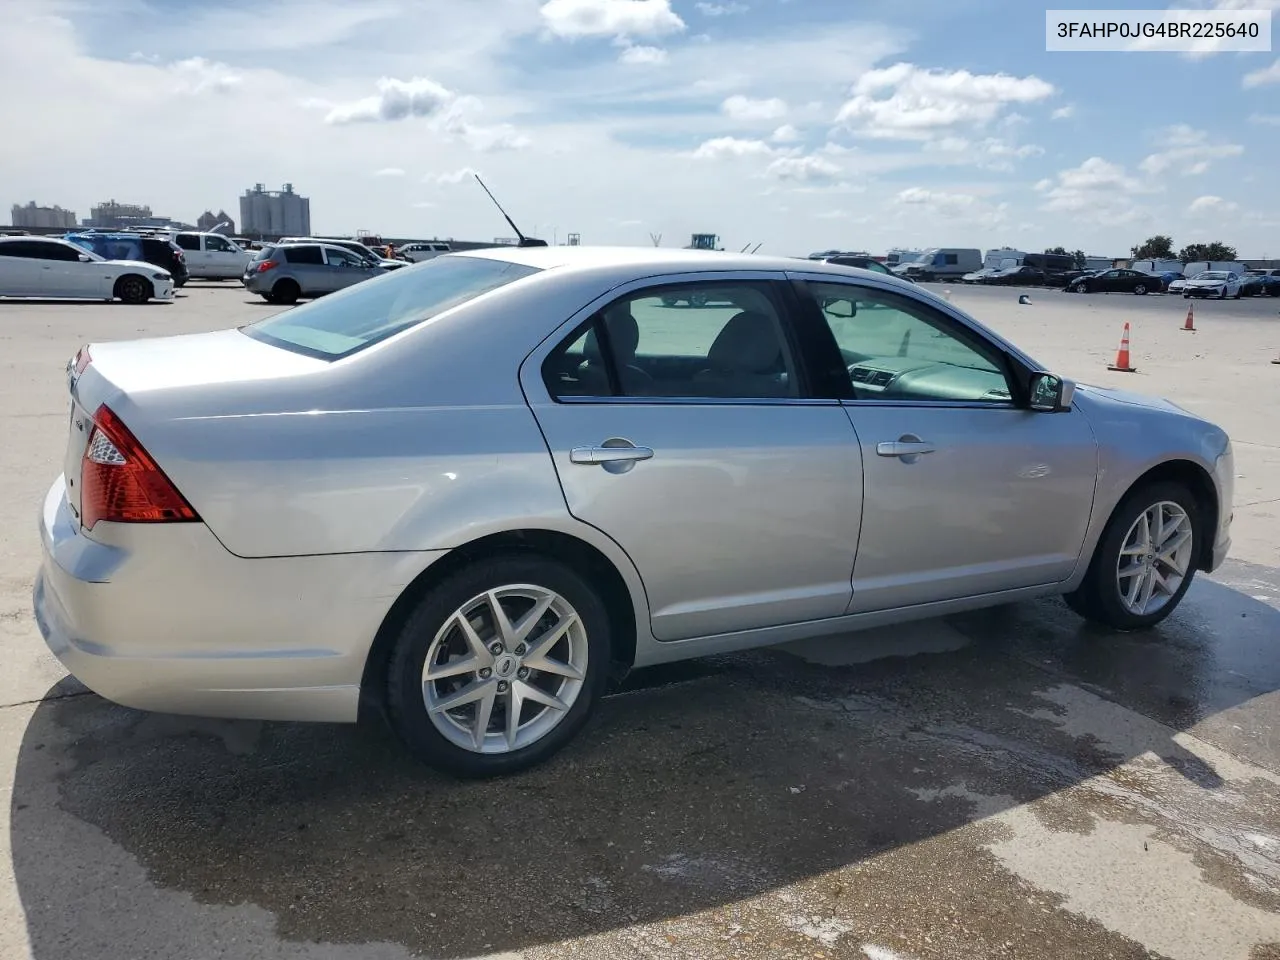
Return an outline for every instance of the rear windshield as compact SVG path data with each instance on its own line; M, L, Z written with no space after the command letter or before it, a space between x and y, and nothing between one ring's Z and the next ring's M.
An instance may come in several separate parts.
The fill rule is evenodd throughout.
M247 335L273 345L326 360L336 360L356 352L492 290L539 272L539 268L496 260L450 255L355 284L341 291L241 328Z
M254 259L256 261L263 261L269 259L276 248L270 245L265 245L258 250Z

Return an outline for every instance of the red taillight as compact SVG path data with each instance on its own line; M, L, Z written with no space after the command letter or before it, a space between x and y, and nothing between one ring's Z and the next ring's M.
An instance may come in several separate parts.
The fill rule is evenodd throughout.
M257 272L260 273L266 272L280 265L275 261L269 259L258 264L257 268Z
M80 376L91 362L91 358L89 346L85 344L78 352L75 358L74 370L76 376Z
M93 416L93 425L81 464L81 514L83 526L89 530L100 520L115 522L186 522L199 520L198 515L119 418L104 404Z

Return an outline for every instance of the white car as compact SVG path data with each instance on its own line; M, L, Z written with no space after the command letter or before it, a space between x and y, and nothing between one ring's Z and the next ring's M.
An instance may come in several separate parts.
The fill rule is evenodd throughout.
M1242 295L1242 280L1235 272L1212 270L1200 273L1186 282L1182 289L1183 298L1212 296L1222 299L1229 297L1239 299Z
M1182 277L1169 282L1166 287L1166 293L1182 293L1188 282L1188 278Z
M33 236L0 237L0 296L111 300L118 299L128 303L143 303L150 299L172 300L174 295L173 277L168 271L142 261L108 260L71 242L57 238Z
M220 233L179 232L172 235L172 239L183 249L190 277L204 279L239 279L254 256Z
M428 242L424 241L405 244L395 250L398 254L413 262L422 262L442 255L451 252L451 247L447 242L435 241Z

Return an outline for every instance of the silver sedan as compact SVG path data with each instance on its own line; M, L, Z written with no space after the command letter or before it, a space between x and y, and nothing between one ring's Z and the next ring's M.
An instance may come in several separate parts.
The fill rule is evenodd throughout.
M1070 383L929 291L892 277L825 263L706 252L555 247L494 249L442 256L235 330L85 346L68 365L69 437L63 470L42 504L43 563L34 590L35 615L50 648L77 677L104 697L142 709L249 718L343 722L383 714L419 758L465 776L511 772L545 759L579 732L608 683L635 667L1057 594L1084 616L1118 629L1148 628L1173 612L1198 570L1214 570L1229 549L1233 468L1228 435L1170 402Z

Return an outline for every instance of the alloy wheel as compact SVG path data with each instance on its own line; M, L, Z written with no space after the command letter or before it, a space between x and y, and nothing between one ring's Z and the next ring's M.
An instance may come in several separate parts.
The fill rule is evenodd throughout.
M542 739L561 723L582 691L587 671L588 643L584 624L570 603L557 592L529 584L511 584L486 591L463 604L447 619L429 646L422 672L423 699L432 725L453 744L474 753L501 754L523 749Z
M1116 578L1121 602L1131 614L1145 616L1161 610L1178 592L1191 567L1195 546L1193 525L1186 511L1177 503L1166 500L1150 505L1134 522L1124 539L1117 562Z

